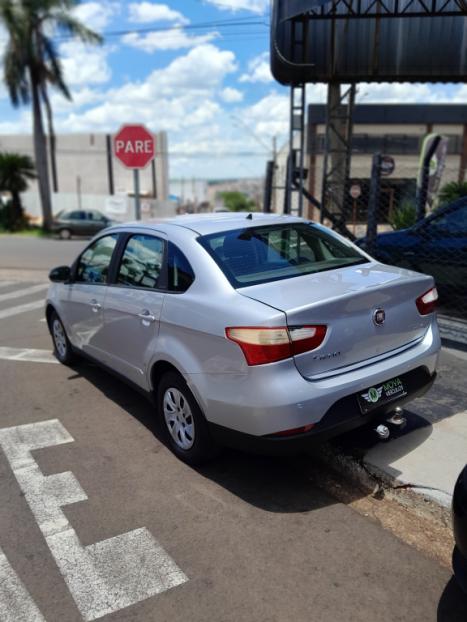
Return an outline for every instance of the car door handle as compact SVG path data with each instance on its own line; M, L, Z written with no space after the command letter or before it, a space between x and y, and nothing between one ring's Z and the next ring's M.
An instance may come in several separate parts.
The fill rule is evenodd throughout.
M416 255L416 253L412 251L405 251L407 252L403 252L403 255L407 257L411 257Z
M152 323L156 322L156 318L150 311L146 310L145 310L138 314L138 317L142 320L146 322Z
M97 312L102 309L102 305L96 300L94 299L90 301L90 304L94 312L98 313Z

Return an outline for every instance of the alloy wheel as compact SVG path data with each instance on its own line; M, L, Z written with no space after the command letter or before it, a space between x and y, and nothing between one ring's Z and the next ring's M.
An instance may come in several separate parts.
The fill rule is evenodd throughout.
M170 434L173 440L179 448L188 451L193 447L195 440L195 429L194 418L189 404L182 392L175 388L169 388L164 392L163 403L163 409L165 421Z

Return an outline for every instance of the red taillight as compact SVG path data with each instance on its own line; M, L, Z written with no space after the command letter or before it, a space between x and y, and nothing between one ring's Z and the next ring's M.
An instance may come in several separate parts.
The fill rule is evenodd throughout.
M279 437L284 437L293 436L306 433L312 430L314 426L314 424L309 424L311 425L308 425L297 428L286 430L273 434L270 436Z
M421 296L416 300L416 304L419 312L422 315L426 315L431 313L435 311L437 305L438 297L438 293L436 287L434 287Z
M324 340L327 330L326 326L306 326L302 327L283 327L273 328L251 327L235 327L226 329L227 338L237 343L241 348L249 365L253 366L276 362L316 349Z

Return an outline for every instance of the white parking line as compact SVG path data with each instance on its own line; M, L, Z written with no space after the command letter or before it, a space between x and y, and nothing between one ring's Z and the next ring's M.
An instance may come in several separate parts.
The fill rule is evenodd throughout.
M5 347L0 347L0 359L5 360L29 362L40 363L58 364L57 360L51 352L47 350L29 349L24 349Z
M185 575L145 527L84 547L61 508L71 504L87 500L87 496L72 472L44 476L31 454L33 450L74 442L73 438L57 419L43 422L19 426L0 430L0 444L8 460L20 487L81 614L87 622L130 606L188 581Z
M36 285L6 293L7 294L0 294L0 302L7 300L24 297L38 293L49 288L48 284L41 283L43 284Z
M43 308L45 304L44 300L41 300L33 302L13 307L8 308L0 311L0 320L36 309Z
M15 572L1 548L0 549L0 620L3 622L46 622L44 618L19 577Z

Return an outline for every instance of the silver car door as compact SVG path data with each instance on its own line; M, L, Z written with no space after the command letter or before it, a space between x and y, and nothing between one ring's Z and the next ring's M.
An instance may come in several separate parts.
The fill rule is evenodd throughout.
M116 281L107 291L104 319L104 333L105 347L109 357L109 364L113 369L141 387L146 388L146 371L158 336L160 319L165 293L163 286L164 275L163 271L166 243L164 239L154 234L135 234L128 238L116 272Z
M62 305L66 329L72 344L99 361L105 362L104 350L102 344L104 321L104 306L111 261L118 242L118 234L103 236L91 244L83 253L79 259L74 277L71 284L66 288Z

